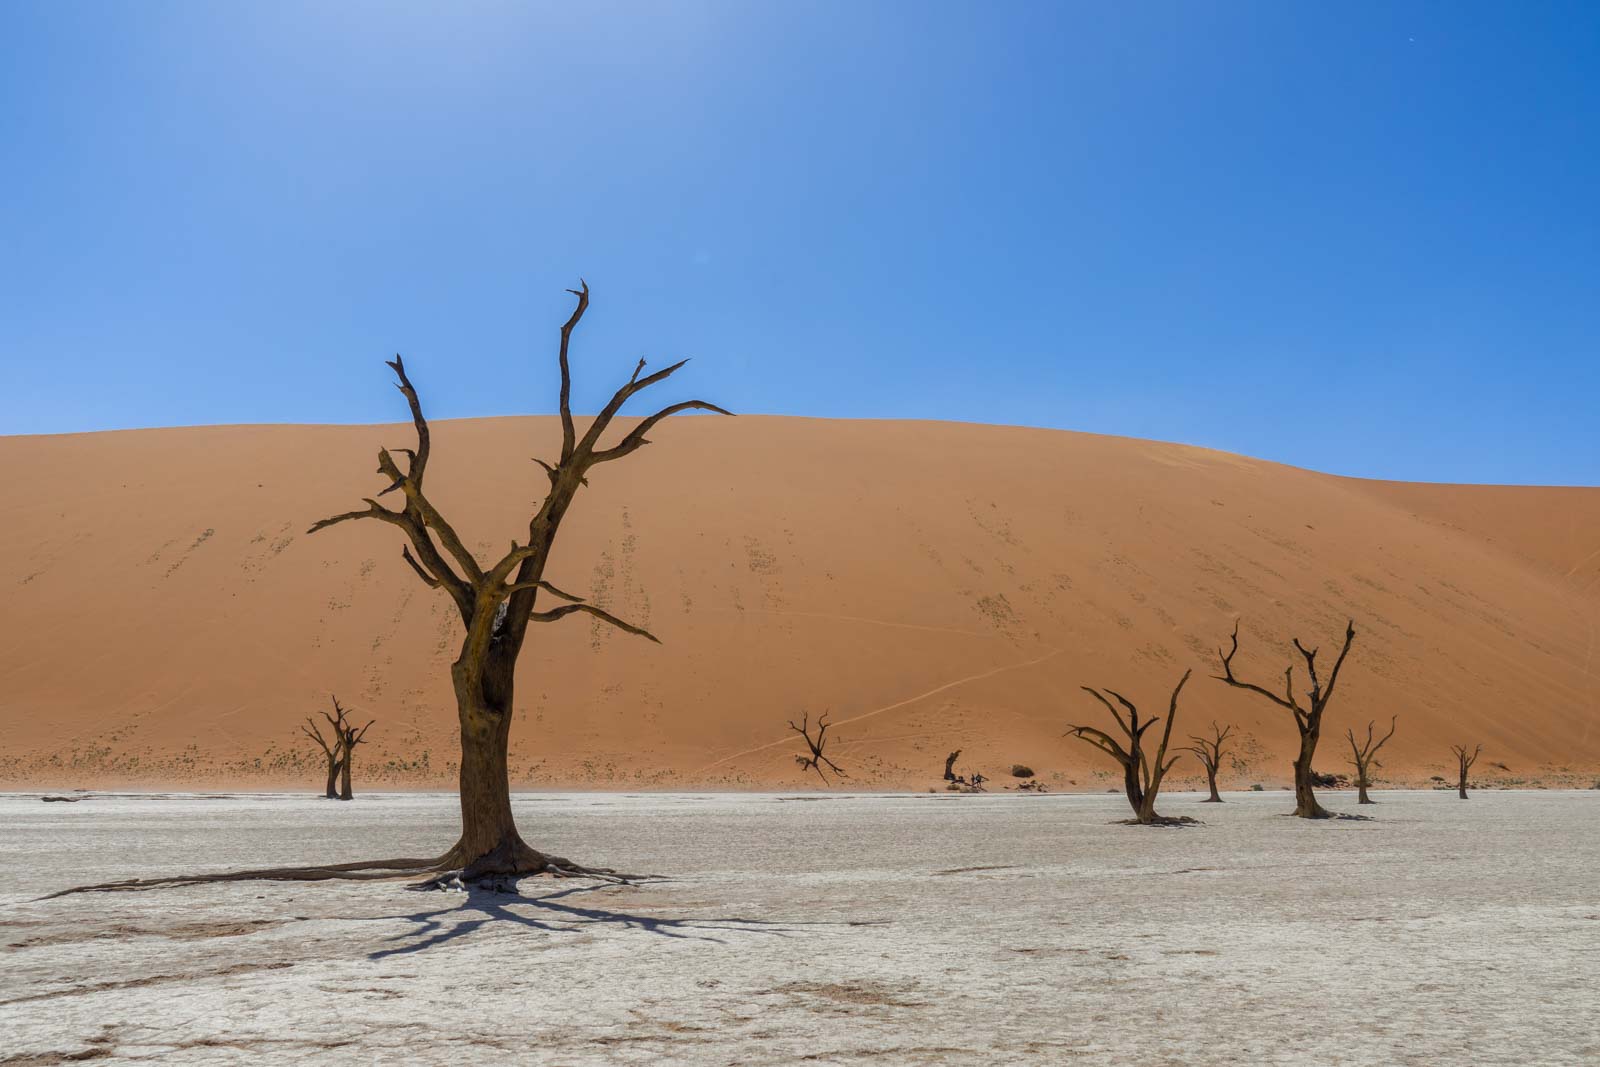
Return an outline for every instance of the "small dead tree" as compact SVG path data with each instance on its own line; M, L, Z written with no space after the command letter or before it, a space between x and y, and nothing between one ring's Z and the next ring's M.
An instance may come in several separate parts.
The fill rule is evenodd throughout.
M944 780L952 782L957 781L957 777L954 772L954 764L961 754L961 750L957 750L950 753L946 758L944 770Z
M366 724L358 729L346 719L340 731L342 753L341 766L341 779L339 799L348 801L353 799L352 778L353 754L355 749L364 739L365 734L375 720L371 720Z
M1197 735L1189 735L1195 744L1184 749L1199 758L1206 772L1210 796L1204 802L1222 802L1217 787L1217 777L1224 751L1224 744L1234 730L1233 724L1223 729L1213 720L1212 727L1212 736L1208 738Z
M1152 726L1161 721L1157 716L1141 722L1137 707L1118 692L1108 689L1101 691L1087 686L1081 687L1109 710L1126 738L1126 745L1106 732L1093 727L1077 725L1071 727L1065 736L1076 736L1114 757L1123 768L1125 794L1135 814L1132 823L1143 825L1194 822L1188 818L1167 818L1156 813L1155 804L1164 776L1181 755L1166 760L1166 753L1176 716L1179 694L1193 672L1187 670L1172 692L1164 731L1153 759L1147 759L1143 749L1143 735ZM1106 695L1116 700L1127 712L1126 721Z
M1477 760L1483 748L1480 743L1469 755L1464 745L1452 745L1452 750L1457 757L1459 774L1458 781L1458 795L1461 800L1469 799L1468 792L1468 775L1471 767Z
M1324 687L1315 666L1318 649L1306 649L1296 637L1291 643L1305 661L1311 684L1308 693L1309 707L1302 707L1295 691L1293 664L1284 672L1284 695L1280 696L1260 686L1239 680L1233 673L1232 662L1238 650L1238 621L1233 629L1231 646L1228 652L1218 651L1224 674L1213 677L1231 686L1256 693L1291 712L1300 735L1300 750L1294 762L1296 807L1293 815L1304 818L1328 818L1332 815L1317 802L1313 787L1313 761L1325 711L1334 693L1338 677L1354 638L1353 619L1348 623L1343 646Z
M301 732L317 744L326 755L326 770L325 799L338 799L338 780L342 763L342 726L344 714L335 697L334 706L337 715L330 715L325 711L321 713L331 727L333 738L331 742L324 736L314 717L308 716L305 724L300 727Z
M1374 740L1375 721L1369 721L1365 742L1359 744L1352 728L1347 730L1347 735L1352 751L1352 763L1357 771L1358 804L1370 804L1374 803L1367 794L1371 783L1370 769L1380 765L1375 757L1378 751L1394 734L1398 716L1392 718L1390 731L1382 737Z
M813 768L825 784L830 784L822 767L823 763L841 778L849 776L824 755L825 737L829 725L827 721L828 713L824 712L820 717L815 738L811 736L809 725L809 713L804 714L800 725L794 724L792 720L788 720L789 727L803 737L809 750L810 755L796 755L795 759L803 771Z

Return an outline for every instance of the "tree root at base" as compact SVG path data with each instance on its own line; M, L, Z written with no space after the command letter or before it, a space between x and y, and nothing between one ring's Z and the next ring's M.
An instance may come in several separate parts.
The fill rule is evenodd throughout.
M560 857L546 856L524 846L527 854L510 863L495 852L463 866L456 857L456 849L435 859L397 858L317 866L265 868L157 878L139 878L73 887L35 898L35 902L90 892L126 892L194 885L250 881L312 882L317 881L395 881L425 878L406 887L417 890L486 888L496 892L515 893L519 878L545 875L557 878L588 878L619 886L663 879L659 876L626 874L609 868L589 868Z

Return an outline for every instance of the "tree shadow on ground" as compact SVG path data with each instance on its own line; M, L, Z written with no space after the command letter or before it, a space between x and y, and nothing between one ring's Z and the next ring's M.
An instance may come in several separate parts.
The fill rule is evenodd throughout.
M574 886L534 897L503 893L474 887L468 890L466 900L457 905L401 916L416 927L387 940L406 943L369 953L368 959L376 960L435 948L473 933L489 925L508 924L553 934L580 933L587 927L602 926L618 927L663 937L725 943L716 933L740 933L782 936L800 932L801 927L861 925L847 922L785 922L729 917L699 919L658 917L595 907L585 907L561 902L566 898L610 887L603 885ZM473 912L482 913L477 917L468 917Z

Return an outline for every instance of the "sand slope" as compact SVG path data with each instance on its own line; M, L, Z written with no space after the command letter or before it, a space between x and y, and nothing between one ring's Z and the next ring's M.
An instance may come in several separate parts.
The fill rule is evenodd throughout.
M660 648L579 616L536 630L522 663L513 773L530 786L800 785L785 718L832 709L836 758L864 787L927 787L951 749L992 777L1023 761L1056 787L1104 787L1102 761L1062 729L1105 715L1077 687L1108 684L1155 708L1185 668L1195 666L1180 725L1235 721L1246 734L1232 784L1282 783L1295 732L1276 707L1210 680L1215 646L1242 615L1241 671L1267 684L1282 675L1291 634L1333 655L1347 614L1360 632L1333 710L1323 769L1338 771L1344 726L1400 714L1384 771L1402 782L1443 772L1451 740L1483 741L1486 780L1591 781L1600 761L1600 489L1437 486L1355 481L1196 448L1074 433L959 424L744 417L677 419L636 457L598 469L569 522L550 579L658 632ZM417 786L450 784L456 740L446 671L458 637L444 597L424 587L401 561L397 530L356 522L306 537L308 524L377 490L375 447L411 444L410 427L272 426L0 438L8 518L0 532L0 784L27 786L316 781L312 752L293 727L334 693L377 719L359 777ZM430 494L485 560L521 535L544 478L529 457L554 452L555 419L509 418L437 423Z

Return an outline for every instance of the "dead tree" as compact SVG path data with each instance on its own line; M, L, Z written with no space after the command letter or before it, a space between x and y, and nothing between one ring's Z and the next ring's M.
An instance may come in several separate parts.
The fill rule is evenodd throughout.
M519 835L511 811L507 761L517 661L532 623L551 623L579 613L659 644L654 634L554 585L546 576L557 535L577 495L597 466L627 457L650 442L647 435L667 417L690 409L730 414L702 399L673 403L640 420L613 445L602 446L602 438L625 403L639 393L671 377L687 360L645 376L643 359L580 436L571 408L570 340L589 305L589 289L585 283L572 292L577 304L559 334L561 451L555 463L537 459L548 480L548 488L530 520L525 544L514 542L498 561L483 567L426 493L425 478L431 450L430 432L417 393L399 356L389 364L409 406L417 438L416 450L402 450L407 462L403 471L387 448L378 450L378 471L388 482L379 497L398 491L402 506L390 509L367 497L366 508L329 517L312 525L312 533L352 520L374 520L397 527L407 540L400 557L424 584L447 593L460 618L465 635L451 670L461 736L459 784L463 831L455 846L428 866L459 873L462 880L543 872L578 873L576 865L531 848ZM542 593L563 602L548 609L538 605Z
M1468 792L1468 774L1472 766L1481 754L1482 747L1480 743L1469 755L1464 745L1452 745L1452 750L1457 757L1459 774L1458 783L1458 795L1461 800L1469 799Z
M813 768L825 784L830 784L822 768L823 763L841 778L849 776L824 755L825 735L829 725L827 721L828 712L824 712L819 718L819 722L815 739L811 736L809 728L809 713L804 714L800 725L794 724L792 720L788 720L789 727L803 737L810 752L810 756L796 755L795 759L803 771Z
M1352 729L1347 729L1347 735L1352 751L1352 762L1357 772L1358 804L1370 804L1374 803L1367 794L1371 783L1370 769L1380 765L1375 757L1378 751L1394 735L1397 717L1392 717L1390 731L1382 737L1374 740L1375 721L1369 721L1365 743L1358 743Z
M961 754L961 750L956 750L948 755L945 762L944 775L944 780L953 782L958 780L953 770L955 762Z
M668 417L691 409L732 414L701 399L672 403L643 418L608 446L601 441L625 403L676 373L688 361L681 361L646 376L644 359L580 435L571 407L570 341L591 300L586 283L572 291L577 305L559 331L561 449L554 463L535 458L549 484L529 521L526 539L488 566L481 563L429 497L425 481L431 454L431 433L417 393L399 355L389 365L409 408L416 435L416 449L401 449L403 468L388 448L379 448L376 466L385 486L360 509L325 518L311 525L308 534L356 520L372 520L397 528L406 540L400 557L415 576L431 589L444 591L459 618L464 636L449 672L458 710L461 745L459 796L462 823L460 838L442 855L426 859L397 858L308 867L276 868L77 887L74 892L255 879L298 880L387 878L421 874L434 875L422 887L479 881L506 884L520 875L538 873L624 878L615 872L584 867L528 846L518 832L511 809L507 755L514 708L515 671L531 625L551 623L581 614L659 644L654 634L554 585L547 575L558 533L578 494L601 465L626 458L650 443L649 434ZM385 507L377 498L397 493L397 507ZM520 496L524 489L508 482L508 492ZM561 602L544 608L543 595Z
M1317 801L1313 788L1313 761L1325 711L1334 693L1338 677L1354 638L1353 619L1348 623L1343 646L1324 687L1318 674L1316 664L1317 649L1306 649L1296 637L1291 643L1305 661L1311 685L1307 694L1310 707L1302 707L1295 691L1293 664L1284 672L1284 695L1280 696L1260 686L1239 680L1233 673L1232 661L1238 649L1238 622L1234 627L1230 650L1226 653L1218 650L1224 674L1213 676L1231 686L1256 693L1291 712L1300 735L1300 748L1294 763L1296 806L1294 815L1304 818L1329 818L1331 814Z
M334 706L338 716L331 716L326 712L320 713L328 722L334 734L331 742L324 737L314 717L308 716L305 724L300 727L301 732L316 743L324 753L327 760L325 794L325 799L338 799L337 785L342 762L342 737L341 726L344 714L335 697Z
M1181 755L1166 760L1166 753L1176 716L1179 694L1193 672L1187 670L1172 692L1164 730L1153 760L1146 758L1143 748L1143 735L1152 726L1161 721L1158 716L1141 722L1137 707L1121 694L1109 689L1102 691L1086 686L1081 687L1109 710L1126 738L1126 746L1107 732L1088 726L1072 726L1067 734L1084 740L1112 756L1123 768L1125 794L1136 816L1131 822L1142 825L1194 822L1188 818L1167 818L1156 814L1155 805L1164 776ZM1106 695L1116 700L1127 712L1126 721Z
M1212 736L1208 738L1196 735L1189 735L1195 744L1184 749L1199 758L1206 772L1210 795L1205 802L1222 802L1217 787L1217 776L1224 750L1224 744L1234 730L1233 724L1223 729L1214 721L1212 725Z
M341 779L339 799L348 801L353 799L352 778L353 754L355 749L364 739L365 734L375 720L371 720L365 725L358 729L346 719L340 733L342 754L341 763Z

